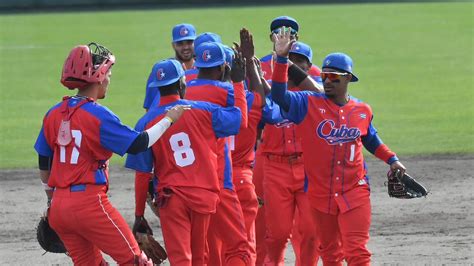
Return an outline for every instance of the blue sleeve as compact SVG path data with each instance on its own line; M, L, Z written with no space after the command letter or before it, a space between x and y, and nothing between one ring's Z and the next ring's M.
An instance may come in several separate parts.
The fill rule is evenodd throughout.
M125 164L125 167L131 169L136 170L142 172L152 172L153 168L153 162L154 160L152 150L153 149L149 148L145 151L137 154L128 154L127 157Z
M271 124L275 124L283 121L284 120L282 116L280 111L280 107L273 101L267 97L265 99L266 103L263 109L262 110L262 122L264 123Z
M228 88L227 96L226 107L231 107L235 105L235 99L233 86L231 85L229 89Z
M289 119L289 120L298 124L303 120L307 113L308 99L307 100L308 92L292 92L287 90L287 83L277 82L273 80L271 88L271 96L274 101L280 106L283 117ZM277 57L277 63L285 64L288 60L287 58Z
M34 147L38 154L44 156L48 157L52 157L53 155L53 151L47 142L45 137L44 135L44 131L43 127L42 127L39 134L35 144Z
M152 149L148 148L146 151L136 154L128 154L127 157L125 164L125 167L131 169L143 172L152 172L153 166L153 156ZM144 131L147 123L146 121L147 121L145 117L142 117L137 123L135 127L136 132L140 132Z
M100 142L102 146L111 151L122 156L126 153L128 149L133 142L140 133L125 125L121 123L118 117L114 115L111 111L104 107L103 106L104 112L103 110L99 116L100 122Z
M297 124L301 123L307 115L308 109L308 96L313 93L309 91L300 91L296 92L286 91L286 98L288 99L289 105L288 111L286 111L281 108L281 113L283 117Z
M219 138L233 135L237 135L239 132L242 116L240 109L236 107L228 107L224 108L216 106L212 111L212 123L213 129L217 138Z
M373 126L371 122L367 131L367 135L363 136L361 139L364 146L370 153L375 154L376 149L382 144L383 144L382 140L378 137L377 132L377 130Z
M155 100L155 98L158 98L158 102L160 96L159 91L157 87L149 87L150 82L151 83L152 78L152 74L151 72L148 78L146 86L146 90L144 102L143 107L146 109L150 109L151 106L154 106L153 103Z

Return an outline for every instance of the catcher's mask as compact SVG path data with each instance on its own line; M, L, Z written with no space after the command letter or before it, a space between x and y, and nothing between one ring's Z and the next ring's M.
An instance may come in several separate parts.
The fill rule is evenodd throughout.
M61 82L66 88L73 89L77 88L80 89L91 83L102 82L105 78L107 73L114 63L115 59L114 55L105 47L93 42L87 45L80 45L73 48L69 54L64 64L62 72Z

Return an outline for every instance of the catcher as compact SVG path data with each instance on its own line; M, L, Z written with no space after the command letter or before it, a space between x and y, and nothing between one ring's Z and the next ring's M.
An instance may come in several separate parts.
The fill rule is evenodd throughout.
M109 201L107 194L109 179L108 161L112 154L139 153L151 147L173 123L179 119L187 107L177 106L169 110L159 122L143 131L138 132L122 124L117 116L96 101L105 98L111 78L111 68L115 61L113 54L106 48L96 43L74 47L67 58L63 67L61 83L70 90L78 89L77 95L65 98L48 111L43 120L43 124L34 147L38 154L41 179L48 198L52 203L47 213L49 225L59 236L75 265L102 265L108 263L103 259L101 251L108 254L120 265L151 265L152 263L141 250L125 220Z

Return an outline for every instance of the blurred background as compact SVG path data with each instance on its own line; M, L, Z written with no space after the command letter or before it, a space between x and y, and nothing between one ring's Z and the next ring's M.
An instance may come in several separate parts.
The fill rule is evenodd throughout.
M470 154L474 154L473 47L473 2L445 2L342 1L338 2L288 1L216 1L85 0L1 0L0 8L0 168L35 168L37 159L33 146L41 126L43 116L50 107L61 100L62 96L76 93L64 88L59 81L63 63L72 47L94 41L104 45L116 55L117 60L107 98L100 102L118 115L124 123L133 126L144 112L142 107L146 81L152 66L156 61L175 56L171 44L171 28L178 23L192 23L199 33L211 31L219 34L227 45L239 40L239 29L247 27L254 36L256 53L260 58L271 52L272 44L269 39L269 24L273 18L283 15L294 17L300 24L299 40L310 45L314 53L313 63L319 65L327 54L338 51L348 53L354 59L354 71L361 81L350 85L350 94L372 105L374 113L374 124L383 140L401 157ZM114 155L112 164L122 164L124 159Z

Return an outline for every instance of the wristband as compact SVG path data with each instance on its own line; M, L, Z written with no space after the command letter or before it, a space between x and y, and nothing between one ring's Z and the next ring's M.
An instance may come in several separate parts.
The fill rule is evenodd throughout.
M174 122L172 118L168 116L165 116L166 120L167 118L172 125Z

